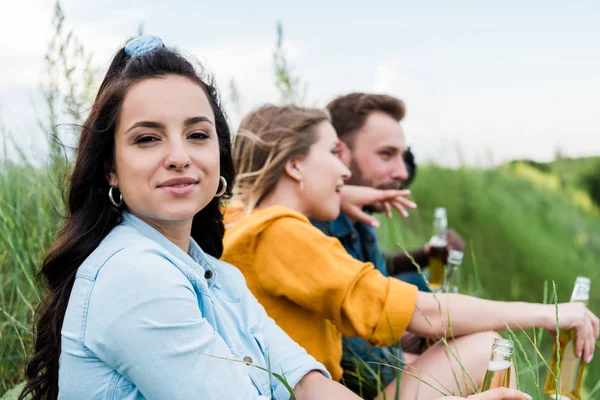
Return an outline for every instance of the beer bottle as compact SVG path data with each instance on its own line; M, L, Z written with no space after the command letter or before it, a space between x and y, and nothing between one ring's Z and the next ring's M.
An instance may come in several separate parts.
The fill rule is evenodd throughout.
M492 353L484 379L482 387L482 391L484 391L500 387L504 387L508 388L510 386L512 359L511 361L514 346L514 342L508 339L496 338L492 348Z
M434 212L434 233L429 243L430 248L429 257L429 281L431 289L435 292L441 291L445 273L445 269L447 258L447 227L448 225L445 208L436 208Z
M552 352L550 367L551 371L548 373L544 389L545 394L554 399L565 400L579 400L582 386L585 364L576 353L576 330L574 328L566 330L561 330L558 338L560 345L560 377L558 381L558 393L556 393L556 384L555 377L558 377L558 368L557 345L555 342ZM589 298L589 293L591 281L586 277L577 277L571 298L571 302L582 302L587 305Z
M450 250L448 256L447 264L445 272L443 287L443 291L446 293L458 293L458 286L460 267L462 264L464 255L462 251L454 250Z

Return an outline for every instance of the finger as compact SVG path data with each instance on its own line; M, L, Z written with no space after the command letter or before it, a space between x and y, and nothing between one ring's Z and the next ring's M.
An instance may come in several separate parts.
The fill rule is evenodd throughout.
M371 226L375 228L379 228L380 227L380 223L379 222L376 218L369 214L365 212L360 208L358 207L357 206L355 210L353 207L353 211L352 216L357 220L361 222Z
M600 321L598 317L595 314L588 310L586 310L591 319L594 335L594 336L597 341L600 335Z
M577 357L581 358L583 356L583 352L585 345L585 324L582 324L578 329L577 327L576 341L576 345L575 350Z
M393 202L391 202L392 207L398 211L404 218L408 217L409 215L406 209L399 203L395 201Z
M378 220L369 214L363 211L361 207L353 205L354 206L348 206L343 210L348 216L356 220L371 226L378 228L380 225Z
M531 396L518 390L505 388L496 388L474 395L468 397L469 400L532 400Z
M392 214L391 207L390 203L386 201L386 202L383 203L383 205L385 209L385 213L387 217L388 218L392 218Z
M391 200L399 203L408 208L414 209L417 208L417 204L414 202L410 200L406 199L402 197L397 197Z
M381 201L389 201L393 200L397 198L403 198L411 194L411 190L399 190L385 189L387 190L374 189L377 190L373 194L372 202Z
M587 335L585 343L584 352L584 358L585 362L589 364L592 360L594 353L595 347L595 343L596 339L594 333L594 329L592 325L591 318L588 316L586 316L587 322L586 324L587 328Z
M527 394L515 389L499 388L499 395L494 399L503 400L532 400L531 396Z

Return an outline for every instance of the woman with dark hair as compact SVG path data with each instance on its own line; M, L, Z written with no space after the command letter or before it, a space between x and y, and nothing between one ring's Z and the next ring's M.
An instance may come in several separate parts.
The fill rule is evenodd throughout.
M200 77L191 63L174 50L165 47L158 37L145 36L131 40L114 58L82 130L69 188L67 218L57 240L45 258L39 275L49 289L37 312L35 350L26 371L28 380L21 396L36 399L242 399L290 398L286 386L264 368L284 376L298 398L356 398L352 393L331 380L326 369L275 325L248 290L239 270L218 260L222 252L223 225L220 200L230 196L229 185L233 180L230 133L214 86Z

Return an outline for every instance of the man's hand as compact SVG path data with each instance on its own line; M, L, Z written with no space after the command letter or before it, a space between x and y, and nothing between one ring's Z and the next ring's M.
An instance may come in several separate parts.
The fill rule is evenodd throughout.
M375 227L379 227L379 221L374 217L363 211L363 208L368 205L378 204L381 208L385 209L387 217L391 217L391 209L393 208L406 218L408 215L406 208L413 209L417 207L415 203L405 198L412 193L408 190L382 190L364 186L357 186L347 185L341 188L342 201L341 202L341 210L351 218Z
M409 332L405 332L400 341L401 347L404 352L415 354L421 354L423 351L424 337Z
M448 253L451 250L464 251L465 244L463 239L457 231L451 230L447 230L447 247L446 249ZM428 242L423 248L426 254L429 254L430 248Z
M447 249L448 251L453 250L464 251L465 244L463 238L456 231L452 230L448 230L447 233Z

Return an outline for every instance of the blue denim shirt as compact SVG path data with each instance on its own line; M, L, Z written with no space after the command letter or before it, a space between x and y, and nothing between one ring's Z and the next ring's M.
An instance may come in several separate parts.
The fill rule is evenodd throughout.
M267 314L247 288L243 276L235 267L209 256L192 240L187 254L149 225L128 213L123 214L124 219L83 263L78 270L63 323L59 375L59 399L286 399L290 397L284 385L267 372L241 361L249 362L285 376L292 388L310 370L318 370L330 378L326 369L282 331Z
M375 229L371 226L361 222L352 223L349 217L344 213L340 213L337 219L327 222L311 220L312 224L328 236L338 238L348 253L358 260L365 262L371 262L385 277L389 276L385 263L384 257L379 245Z

